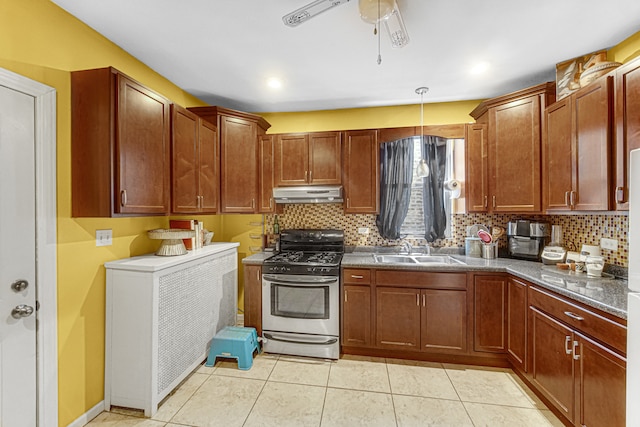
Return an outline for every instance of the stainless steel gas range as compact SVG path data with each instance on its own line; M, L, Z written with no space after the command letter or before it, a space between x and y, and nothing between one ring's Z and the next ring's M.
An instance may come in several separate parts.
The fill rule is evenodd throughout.
M282 231L280 238L280 252L264 261L262 281L263 333L263 348L267 352L335 359L339 359L339 286L340 264L344 250L344 237L343 230L293 229Z

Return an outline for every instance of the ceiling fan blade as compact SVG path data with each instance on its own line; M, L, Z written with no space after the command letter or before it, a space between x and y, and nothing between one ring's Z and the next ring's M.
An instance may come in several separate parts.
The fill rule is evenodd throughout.
M323 12L346 3L351 0L316 0L286 15L282 18L285 25L294 27Z
M387 29L391 42L393 48L401 48L405 46L409 43L409 37L401 15L398 7L396 2L396 4L392 14L386 19L384 21L385 26Z

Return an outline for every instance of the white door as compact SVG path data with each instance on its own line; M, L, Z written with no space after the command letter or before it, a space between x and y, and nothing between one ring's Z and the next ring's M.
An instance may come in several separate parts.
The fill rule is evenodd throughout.
M35 102L34 97L0 85L0 320L0 426L35 426L37 421L36 366L36 243L35 128Z

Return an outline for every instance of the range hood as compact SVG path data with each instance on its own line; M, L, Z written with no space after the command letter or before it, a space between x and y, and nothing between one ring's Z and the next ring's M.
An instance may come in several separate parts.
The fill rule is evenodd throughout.
M341 186L295 186L291 187L281 187L273 189L273 196L276 203L284 204L287 203L341 203L343 202Z

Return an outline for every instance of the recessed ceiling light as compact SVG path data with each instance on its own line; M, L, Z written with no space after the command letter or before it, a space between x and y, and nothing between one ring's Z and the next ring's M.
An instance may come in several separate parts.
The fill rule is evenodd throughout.
M485 73L490 67L489 63L482 61L484 62L479 62L472 66L470 70L470 74L477 75Z
M267 84L269 88L274 89L280 89L282 86L282 82L280 79L276 78L270 78L267 80Z

